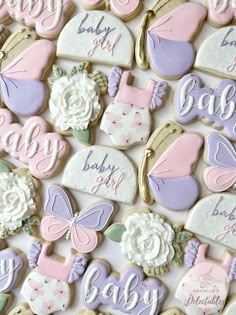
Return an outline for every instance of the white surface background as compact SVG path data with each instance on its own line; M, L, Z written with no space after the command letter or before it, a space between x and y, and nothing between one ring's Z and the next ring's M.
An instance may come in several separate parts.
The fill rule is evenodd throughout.
M113 270L119 271L124 264L128 262L122 255L120 249L119 244L113 242L108 239L104 239L100 246L92 254L92 258L104 258L108 260L111 265ZM183 307L180 304L174 297L174 291L179 279L185 274L186 268L184 267L178 269L171 267L169 273L160 278L169 290L168 297L163 306L163 310L173 306L179 306L183 311ZM178 81L169 81L171 88L171 92L164 106L153 114L154 120L154 129L168 120L173 119L172 111L173 109L173 93ZM171 223L185 221L187 216L187 211L181 212L176 212L168 210L155 203L150 208L155 212L164 215ZM135 66L133 73L135 77L133 84L140 88L144 88L148 79L160 80L151 70L142 71ZM23 232L8 239L9 246L14 246L19 248L26 253L32 240ZM127 24L136 38L139 29L140 22L145 11L153 5L154 0L143 0L143 11L134 19L127 23ZM100 198L75 191L71 191L79 209L83 209L89 203ZM45 180L41 182L41 190L42 202L40 216L44 215L43 206L45 199L47 188L51 184L60 184L63 171L63 169L58 176L49 180ZM64 313L58 312L57 314L73 315L82 307L80 293L81 280L76 285L75 299L72 306ZM135 162L137 168L145 145L140 145L124 152ZM214 28L205 23L194 44L196 50L204 39L214 32ZM183 127L187 130L199 132L205 135L209 132L214 131L214 129L204 126L200 121ZM137 203L132 206L121 204L119 206L119 210L114 218L114 221L120 221L127 210L135 207L144 206L139 197ZM224 254L225 249L221 246L206 240L211 246L209 252L210 256L220 259ZM70 241L58 241L55 245L55 253L66 256L71 245ZM199 73L206 86L213 87L217 87L221 79L203 73ZM103 145L111 145L109 138L96 127L96 144ZM206 190L201 179L202 169L204 164L201 160L195 173L200 181L202 196L209 194ZM77 140L72 137L67 138L73 149L71 156L84 147ZM24 302L23 298L20 294L20 287L14 291L15 299L10 309L14 306ZM55 62L66 70L69 70L76 63L59 59ZM108 75L112 68L96 65L92 69L99 69L103 71ZM80 0L74 0L77 7L74 15L83 10L80 4ZM121 313L108 307L101 307L100 310L105 310L117 315ZM18 167L24 166L17 161L6 156L8 160ZM231 283L231 293L236 293L236 283ZM15 23L10 26L11 31L19 28L19 25ZM105 99L106 106L110 103L111 99L108 95ZM42 116L47 119L48 117L48 110ZM204 3L204 0L198 0L196 1ZM19 120L24 123L24 118ZM31 272L29 268L27 272ZM203 242L204 239L200 238Z

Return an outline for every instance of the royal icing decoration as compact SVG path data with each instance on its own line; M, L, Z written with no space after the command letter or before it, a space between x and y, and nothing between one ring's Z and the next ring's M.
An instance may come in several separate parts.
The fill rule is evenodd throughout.
M236 195L227 193L218 193L209 195L200 200L191 210L188 216L185 226L186 229L194 233L207 238L231 248L236 249L236 244L235 240L236 234Z
M191 240L186 248L185 255L185 265L190 269L184 277L180 281L176 291L175 296L184 306L187 314L196 315L203 314L207 315L216 314L221 314L229 291L229 282L236 279L235 269L236 259L227 252L223 261L222 262L206 258L206 256L208 245L204 244L201 245L198 240Z
M112 12L112 13L125 20L129 20L131 18L136 15L136 14L139 10L141 6L141 0L90 0L82 0L82 3L86 10L87 9L91 10L102 9L106 9L109 5Z
M230 299L230 300L227 304L222 315L232 315L236 314L236 301L235 299L236 295L233 295Z
M33 2L29 0L17 0L13 2L9 0L4 1L2 0L0 4L0 22L4 23L11 18L15 19L18 23L23 23L27 26L34 27L36 31L40 36L45 37L56 37L60 32L64 25L66 21L66 16L70 13L67 11L72 11L73 6L73 2L70 0L60 0L62 1L54 0L42 0ZM39 57L38 61L41 59Z
M107 262L95 261L90 264L83 277L82 284L82 302L84 306L90 309L95 309L100 305L109 305L112 309L116 309L126 314L139 315L158 315L161 306L166 297L167 292L165 287L158 280L149 278L145 279L145 276L142 270L134 265L132 266L128 266L124 269L119 277L117 276L110 275L110 269Z
M198 75L188 74L179 81L178 87L176 92L175 109L174 108L176 120L182 124L186 124L199 118L201 118L205 122L213 124L216 128L221 129L233 140L236 140L236 85L235 81L226 79L221 82L218 89L214 89L202 87L202 83L200 78Z
M31 246L28 256L29 266L34 269L25 280L21 289L21 293L35 315L48 315L58 311L65 311L69 305L71 297L71 289L69 285L79 280L79 279L83 274L86 268L89 259L83 255L77 255L72 251L70 251L66 258L62 261L62 257L48 256L50 254L52 247L52 243L41 243L37 241L34 241Z
M163 77L166 77L170 79L175 79L182 76L191 69L195 59L195 53L194 48L191 42L194 36L205 19L207 14L206 6L196 3L191 2L180 5L154 22L150 24L150 21L160 8L160 5L155 4L152 10L148 10L144 16L136 46L136 59L139 66L144 69L148 67L149 62L153 70ZM149 57L149 61L145 58L146 50ZM168 1L164 2L168 5Z
M97 11L91 11L91 12L79 14L69 21L62 31L59 37L57 47L57 56L75 60L82 60L94 62L96 63L117 65L127 67L131 67L133 59L134 43L133 37L124 24L117 18L105 12Z
M183 130L177 125L171 122L170 122L155 130L148 142L144 151L143 157L139 171L139 183L141 198L147 203L152 203L154 199L166 207L172 210L185 210L191 207L199 197L199 188L196 179L192 176L193 166L198 160L199 153L203 143L203 138L199 134L189 133L183 133Z
M93 251L97 246L99 241L98 236L98 232L103 230L109 224L109 220L115 209L114 203L107 201L100 201L95 203L90 207L80 212L73 213L72 207L70 199L65 190L58 186L50 186L48 190L48 197L45 205L45 209L48 215L43 218L41 224L41 233L44 239L50 241L54 241L66 236L67 241L70 237L74 246L80 253L87 253Z
M88 73L87 69L89 65L88 63L82 63L78 66L74 67L66 74L57 66L53 66L54 76L48 80L51 84L51 95L49 101L50 116L56 128L62 133L70 132L81 141L86 144L90 144L92 139L91 130L89 129L96 124L102 112L102 106L100 98L101 94L106 94L107 90L107 80L105 75L99 71L94 71L92 74Z
M32 312L27 304L24 304L20 305L14 308L8 315L34 315L33 312Z
M231 23L230 22L236 17L236 1L234 0L208 0L208 16L209 22L215 26L220 26L218 27L224 26Z
M209 165L204 171L204 181L208 189L214 192L221 192L227 190L231 188L236 188L236 151L233 145L223 136L217 133L213 133L208 135L206 139L205 149L206 151L205 157L206 161Z
M139 209L135 209L129 213L125 217L124 223L116 223L112 225L106 230L105 235L115 241L120 243L121 252L132 262L143 268L144 272L148 275L153 276L157 276L165 274L168 271L167 266L171 263L177 266L182 265L182 251L180 244L185 242L192 238L192 234L182 230L183 224L177 224L172 227L165 219L156 214L152 213L146 208L141 208Z
M2 99L1 107L5 104L10 110L18 115L31 116L40 112L45 106L47 98L47 92L45 84L40 81L50 69L49 65L55 54L55 45L50 40L36 40L36 36L34 32L26 29L23 29L12 34L5 43L1 49L0 54L0 62L1 66L0 77L0 91Z
M40 117L33 117L27 120L24 126L13 122L14 120L10 111L6 109L0 109L0 153L7 152L13 157L30 166L28 167L32 175L38 178L45 179L53 176L57 173L62 161L66 158L69 150L69 145L59 134L48 132L48 125L44 119Z
M75 154L70 160L66 166L63 175L62 184L66 187L85 192L112 200L133 204L137 190L137 177L136 170L132 162L121 152L113 148L102 146L93 146L82 150Z
M110 138L113 144L117 147L125 149L138 143L146 143L150 135L152 122L151 112L158 108L163 104L163 100L167 94L167 82L157 82L153 80L149 80L148 84L145 90L139 89L128 84L131 77L131 72L123 72L119 67L114 67L109 77L109 92L110 96L115 97L112 103L107 108L103 116L100 127Z

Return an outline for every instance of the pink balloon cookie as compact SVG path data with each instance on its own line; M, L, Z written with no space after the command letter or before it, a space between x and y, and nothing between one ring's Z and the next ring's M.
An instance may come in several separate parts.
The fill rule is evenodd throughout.
M236 4L235 0L208 0L208 19L209 23L216 27L221 27L229 24L236 19Z

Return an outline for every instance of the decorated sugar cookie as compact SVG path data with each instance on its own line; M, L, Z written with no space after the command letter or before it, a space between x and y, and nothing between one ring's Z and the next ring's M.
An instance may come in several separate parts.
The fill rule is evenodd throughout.
M112 315L109 313L110 314L106 313L97 311L85 309L81 309L81 310L75 313L75 315Z
M162 315L185 315L182 311L176 308L170 308L172 309L168 309L161 313L159 314Z
M42 81L50 70L55 56L55 46L53 42L41 39L37 40L36 33L28 29L21 29L21 30L13 33L6 41L1 49L0 58L1 71L0 82L0 88L2 100L1 108L4 105L17 115L30 116L37 114L43 111L47 102L47 90L45 85ZM1 13L2 8L0 8Z
M109 92L110 96L115 97L111 104L107 108L103 116L100 127L110 138L114 146L122 149L126 149L138 143L146 143L149 137L151 131L152 121L151 113L150 112L162 106L164 98L167 96L167 83L163 81L159 82L152 80L149 81L145 89L139 89L130 85L131 73L127 71L123 72L119 67L114 67L109 77Z
M110 314L92 310L84 309L81 310L74 315L112 315ZM160 315L186 315L178 309L176 308L172 308L160 313ZM18 315L16 314L11 314L11 313L8 315ZM22 315L29 315L23 313ZM230 315L234 315L232 314L227 314ZM28 314L30 315L32 314Z
M70 199L70 197L64 189L58 186L49 186L47 194L48 194L45 206L45 211L47 212L47 216L43 217L41 224L41 234L44 239L50 241L54 241L66 236L67 241L70 237L74 246L80 253L88 253L94 250L97 246L101 237L100 233L108 225L109 221L115 210L115 203L108 201L98 201L86 209L85 209L80 212L73 213L72 205Z
M65 258L59 256L53 255L50 256L52 249L52 243L42 243L36 240L32 244L28 256L29 266L34 269L27 277L24 282L21 290L21 294L29 305L34 314L39 315L48 315L58 311L65 311L68 307L70 305L72 293L70 285L78 280L83 274L86 268L88 261L87 256L78 254L71 250Z
M207 315L216 314L221 314L229 292L229 285L230 281L235 280L236 276L235 272L236 258L231 256L227 251L223 260L223 261L214 260L206 257L208 246L207 244L200 244L200 242L196 240L191 240L185 250L185 265L189 270L179 283L176 291L175 296L184 306L187 314L196 315L203 314Z
M36 233L34 226L39 224L39 218L35 214L38 210L40 199L38 191L39 185L38 181L25 169L12 169L9 164L2 160L0 160L0 238L6 238L10 235L13 235L22 230L32 236Z
M0 24L0 46L2 46L6 40L10 35L10 33L8 29L8 28L3 25Z
M137 15L141 8L141 0L89 0L82 0L82 3L85 8L85 9L89 10L104 9L108 9L108 7L111 9L112 13L116 15L122 19L126 21L131 19Z
M57 174L62 162L67 156L69 152L69 144L57 133L48 132L49 127L47 123L43 118L35 116L27 120L23 126L18 123L14 123L14 118L10 111L6 109L0 109L0 133L1 137L0 148L0 154L7 152L13 157L28 165L30 173L34 176L41 179L49 178Z
M199 134L183 132L181 127L172 122L169 122L155 130L147 143L143 156L139 170L139 188L141 196L144 202L150 204L154 200L160 203L164 206L172 210L185 210L193 206L199 195L199 189L197 181L192 175L194 167L198 160L199 155L203 142L203 138Z
M162 304L166 297L167 293L166 289L159 280L152 278L146 278L142 270L135 265L128 265L123 267L121 273L112 272L107 261L103 260L96 260L89 265L83 277L81 291L82 292L81 297L82 302L85 307L93 310L97 309L100 305L109 305L110 308L114 309L126 314L137 315L135 314L149 315L153 314L158 315Z
M133 263L143 268L145 273L150 276L159 276L168 272L168 266L172 264L179 267L182 263L182 250L181 245L192 238L192 234L186 231L182 230L184 224L179 223L172 226L162 217L155 213L151 213L148 208L138 208L130 211L126 214L122 223L115 223L106 230L105 235L112 240L120 243L121 252Z
M186 229L194 233L212 240L230 248L236 250L236 244L235 240L236 236L236 216L235 212L236 208L236 195L228 193L215 193L207 196L201 199L191 210L188 216L185 226Z
M137 189L137 173L135 167L128 157L118 150L109 147L96 145L96 146L89 147L78 152L70 159L65 168L62 180L62 185L68 188L74 189L111 200L132 204L133 204L136 197Z
M8 315L34 315L32 311L30 309L28 304L22 304L18 306L13 309Z
M208 0L208 19L209 23L216 27L221 27L231 23L231 22L235 20L236 14L236 4L235 0Z
M67 135L71 134L85 144L91 144L93 141L93 136L91 131L92 127L96 125L100 117L103 110L103 106L101 96L107 93L107 80L105 75L100 71L94 71L93 73L89 73L88 69L89 65L88 63L82 63L77 66L74 66L68 73L64 73L64 71L57 66L53 67L54 76L48 80L51 86L51 95L49 101L49 108L52 121L57 130L61 133Z
M232 188L232 189L236 188L236 150L232 144L225 137L218 133L213 133L206 136L205 149L205 159L208 165L204 170L203 178L207 188L213 192L220 192L225 191Z
M136 60L139 67L143 69L147 69L150 66L159 76L170 79L176 79L182 76L192 68L195 58L195 52L192 43L195 36L200 29L206 17L207 13L206 7L199 3L189 2L178 5L178 2L171 0L162 1L156 0L152 9L147 11L143 18L141 25L139 34L136 45Z
M134 50L134 40L129 30L121 20L108 13L101 11L82 12L69 21L60 34L57 45L57 56L60 57L81 61L87 61L95 63L122 66L129 69L132 66Z
M226 306L222 315L234 315L236 312L236 299L235 301L236 296L235 294L231 296Z
M236 140L236 104L235 106L236 98L236 85L235 81L227 79L221 81L218 88L214 89L202 87L202 83L200 77L194 74L188 74L179 81L176 93L174 109L175 119L182 124L186 124L199 118L203 120L205 123L210 124L217 128L222 130L228 137L234 141Z

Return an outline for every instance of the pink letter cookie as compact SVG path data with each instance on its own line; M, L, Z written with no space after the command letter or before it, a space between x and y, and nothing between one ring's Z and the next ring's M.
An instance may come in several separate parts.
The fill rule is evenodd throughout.
M236 4L235 0L208 0L208 19L209 23L216 27L219 27L224 26L231 23L232 19L234 21L236 17Z

